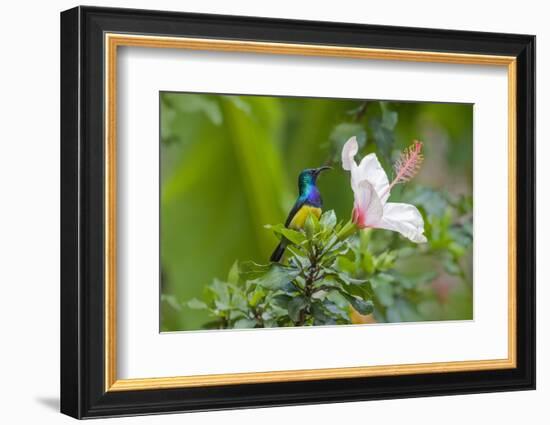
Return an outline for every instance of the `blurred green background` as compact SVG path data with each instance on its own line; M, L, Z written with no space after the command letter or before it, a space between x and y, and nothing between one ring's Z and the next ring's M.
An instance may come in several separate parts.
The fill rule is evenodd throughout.
M472 195L472 141L473 105L461 104L369 101L311 98L213 95L161 92L160 99L161 145L161 331L200 329L210 319L205 311L187 309L184 303L193 298L201 298L205 286L215 278L224 278L235 260L251 260L265 264L278 240L263 225L283 222L297 195L297 176L302 169L332 163L335 169L321 176L319 183L326 209L334 209L339 220L348 220L354 200L349 185L349 173L342 170L339 162L340 148L349 137L355 135L363 146L358 158L369 152L376 152L391 180L391 164L396 155L416 139L424 142L424 165L413 181L395 188L389 201L414 200L425 216L432 214L434 220L444 220L450 200ZM447 244L432 245L430 251L407 261L435 273L427 290L419 292L424 299L401 307L397 298L375 317L380 321L472 319L471 248L460 262L462 270L453 272L445 251L457 245L449 222L450 236L437 236ZM377 238L396 238L393 233L377 229ZM397 242L402 247L415 247L400 237Z

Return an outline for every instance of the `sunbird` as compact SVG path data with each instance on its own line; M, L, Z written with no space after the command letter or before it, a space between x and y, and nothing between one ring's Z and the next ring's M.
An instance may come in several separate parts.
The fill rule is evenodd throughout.
M322 212L322 201L321 194L316 184L317 178L322 171L332 168L327 166L323 166L318 168L306 169L301 172L298 179L298 183L299 195L285 222L285 227L290 228L295 230L299 230L303 228L307 218L311 214L319 218ZM270 261L275 262L279 262L283 255L286 247L289 242L286 238L282 238L280 242L270 257Z

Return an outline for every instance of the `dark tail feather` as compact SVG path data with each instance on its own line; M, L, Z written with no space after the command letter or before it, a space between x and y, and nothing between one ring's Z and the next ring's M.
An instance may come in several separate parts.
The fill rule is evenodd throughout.
M279 262L281 259L284 253L286 246L286 241L281 241L277 247L276 247L271 256L270 259L271 262Z

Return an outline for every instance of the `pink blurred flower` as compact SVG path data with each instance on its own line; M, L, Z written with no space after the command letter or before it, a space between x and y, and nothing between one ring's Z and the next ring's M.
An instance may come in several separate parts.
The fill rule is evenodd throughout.
M351 172L351 184L354 195L354 206L352 214L352 221L360 228L378 228L396 231L413 242L418 243L428 242L423 234L424 230L423 218L417 208L411 204L387 202L394 185L408 181L416 174L423 159L421 151L422 143L417 141L403 153L395 165L396 178L390 183L386 174L378 160L376 154L372 153L364 157L358 166L354 158L358 151L358 144L356 138L352 137L345 144L342 150L342 163L343 169Z

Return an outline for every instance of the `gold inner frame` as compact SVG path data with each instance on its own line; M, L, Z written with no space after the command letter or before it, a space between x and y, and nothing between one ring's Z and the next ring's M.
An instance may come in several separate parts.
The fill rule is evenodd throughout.
M105 194L105 391L122 391L258 383L398 375L505 369L516 368L516 165L516 57L504 56L382 49L244 41L153 36L106 33L105 40ZM262 372L127 379L118 379L116 371L117 354L116 295L116 207L116 152L117 50L119 46L239 52L384 60L502 66L507 67L508 77L508 299L508 357L503 359L425 363Z

